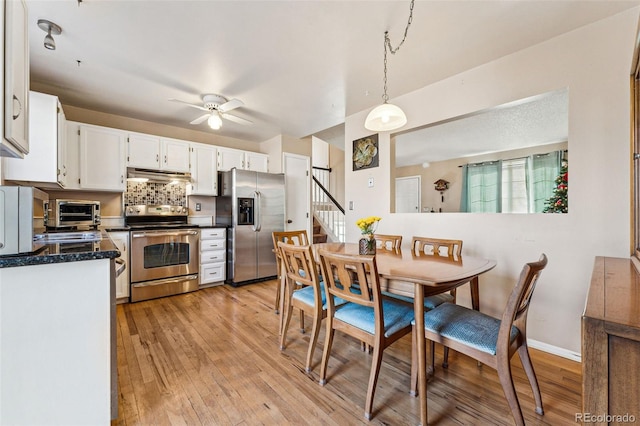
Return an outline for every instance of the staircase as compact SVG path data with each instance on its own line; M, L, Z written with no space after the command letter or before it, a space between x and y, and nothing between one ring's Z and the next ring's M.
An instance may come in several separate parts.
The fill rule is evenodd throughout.
M315 217L313 219L313 243L323 243L327 242L327 235L322 228L322 227Z

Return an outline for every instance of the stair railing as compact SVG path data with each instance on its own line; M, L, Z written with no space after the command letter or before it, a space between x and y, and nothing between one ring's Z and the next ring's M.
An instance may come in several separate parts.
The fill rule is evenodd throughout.
M338 201L333 197L328 189L330 181L330 175L331 169L322 168L313 166L312 198L313 212L314 216L330 239L335 242L345 242L345 211Z

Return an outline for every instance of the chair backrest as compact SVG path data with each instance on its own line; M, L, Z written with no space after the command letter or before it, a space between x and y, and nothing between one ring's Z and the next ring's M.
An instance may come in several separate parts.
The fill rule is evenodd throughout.
M272 236L274 248L277 252L277 242L280 241L290 244L299 245L309 245L309 241L308 236L306 230L297 230L293 231L287 231L273 232Z
M402 235L395 235L373 234L376 241L377 247L392 251L399 251L401 247L402 239Z
M313 286L316 290L316 300L321 300L320 293L320 283L318 277L318 270L310 245L298 245L290 244L278 241L277 245L280 253L281 260L286 271L287 280L292 284L297 283L304 286ZM297 287L292 285L291 288Z
M519 330L523 339L526 339L526 324L528 311L532 295L542 270L547 266L547 256L543 253L538 261L525 264L521 272L518 282L512 291L503 314L498 339L498 345L509 345L512 326L516 326Z
M330 311L334 310L331 294L344 300L366 306L373 307L377 317L378 312L381 312L381 293L375 257L342 254L320 249L318 253L320 261L327 299Z
M429 254L447 256L455 256L460 257L461 255L463 240L443 239L424 237L414 237L412 238L411 249L414 254Z

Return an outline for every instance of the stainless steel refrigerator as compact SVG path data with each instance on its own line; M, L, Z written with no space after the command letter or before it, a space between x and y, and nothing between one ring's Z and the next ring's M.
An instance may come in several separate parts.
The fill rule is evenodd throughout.
M241 170L234 169L219 174L220 195L216 199L216 225L228 225L227 240L227 283L237 286L273 278L277 275L276 261L273 251L272 232L284 230L284 217L285 195L284 175Z

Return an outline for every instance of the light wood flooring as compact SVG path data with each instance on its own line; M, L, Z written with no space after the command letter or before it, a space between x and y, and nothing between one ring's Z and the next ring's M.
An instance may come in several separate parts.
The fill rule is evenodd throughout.
M297 313L292 322L286 349L280 352L278 341L278 318L273 309L275 280L236 288L225 285L183 295L117 306L117 336L119 417L113 424L132 425L292 425L315 424L350 425L354 424L391 425L418 424L419 399L409 396L410 354L410 337L406 336L385 351L374 401L373 419L367 423L363 413L371 356L360 350L360 343L337 332L329 365L328 382L323 388L317 383L324 333L323 327L311 374L305 374L304 363L309 335L299 333ZM451 351L449 370L437 366L435 376L428 383L429 425L512 425L513 421L494 369L477 366L476 361ZM532 349L532 356L540 384L545 412L544 416L535 415L532 396L518 357L514 356L513 365L516 386L527 425L575 425L575 413L581 410L581 364ZM441 350L437 349L436 363L441 363Z

